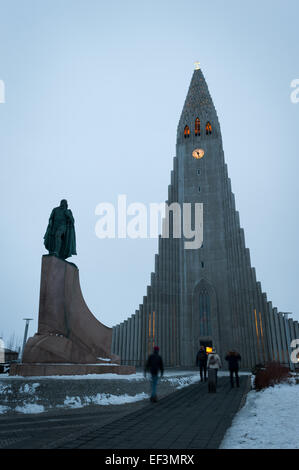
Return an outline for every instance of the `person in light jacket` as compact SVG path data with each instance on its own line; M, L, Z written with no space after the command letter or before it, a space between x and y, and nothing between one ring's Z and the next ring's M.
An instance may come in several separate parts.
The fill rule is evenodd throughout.
M213 352L209 354L207 364L207 368L214 369L215 369L216 373L216 384L217 382L217 376L219 368L223 367L222 366L221 360L218 354L217 353L215 348L213 348L212 351Z

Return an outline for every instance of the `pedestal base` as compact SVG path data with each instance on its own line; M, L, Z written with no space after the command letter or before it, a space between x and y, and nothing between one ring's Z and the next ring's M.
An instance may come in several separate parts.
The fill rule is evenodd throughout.
M19 364L12 364L11 366L9 375L16 376L22 376L26 377L33 376L51 376L76 375L99 374L113 373L114 374L123 375L136 374L136 369L132 366L124 366L116 364L66 364L58 363L60 364L32 363L21 363Z

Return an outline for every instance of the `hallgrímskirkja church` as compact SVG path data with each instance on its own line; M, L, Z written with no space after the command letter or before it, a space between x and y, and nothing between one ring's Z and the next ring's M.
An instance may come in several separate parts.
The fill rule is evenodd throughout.
M155 257L155 268L142 303L132 316L113 328L112 343L112 352L120 356L123 364L143 365L154 345L158 345L166 366L194 366L196 355L200 345L210 348L215 347L222 359L230 349L238 350L242 357L242 368L251 368L256 364L274 360L290 365L291 340L299 337L298 323L273 307L256 278L255 268L251 266L250 253L245 244L244 231L240 226L239 218L224 156L220 126L215 108L202 72L197 65L194 71L178 126L176 150L166 204L178 203L182 208L184 203L203 203L203 245L197 249L186 249L184 237L176 238L174 234L173 213L169 211L169 238L159 237L158 253Z

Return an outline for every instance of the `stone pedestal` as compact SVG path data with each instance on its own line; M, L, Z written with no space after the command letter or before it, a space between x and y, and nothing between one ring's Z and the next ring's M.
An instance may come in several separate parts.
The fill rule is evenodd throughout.
M120 365L120 357L111 354L112 328L107 327L95 318L88 308L82 295L79 279L79 270L74 264L58 258L53 255L43 255L42 262L39 312L38 332L28 340L25 347L21 364L12 365L9 375L65 375L95 373L103 373L110 372L126 374L135 372L135 368Z
M27 377L38 376L38 377L47 376L83 375L94 374L103 374L112 373L122 375L135 374L136 372L135 367L129 366L124 366L116 364L67 364L57 363L53 364L41 363L23 363L19 364L11 364L10 375Z

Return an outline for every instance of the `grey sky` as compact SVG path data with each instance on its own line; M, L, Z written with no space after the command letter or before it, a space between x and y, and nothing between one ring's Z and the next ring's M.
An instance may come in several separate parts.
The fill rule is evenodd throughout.
M23 316L36 318L30 327L31 336L37 328L41 255L45 253L43 239L51 209L66 197L75 217L78 256L70 259L79 266L82 291L90 309L106 326L112 326L133 313L145 294L157 249L157 240L98 240L95 235L95 206L102 201L116 203L119 194L127 194L128 202L161 202L166 199L176 140L176 129L192 74L194 61L199 60L219 116L226 160L252 263L270 301L282 311L292 311L295 319L299 320L298 270L299 260L297 245L298 221L298 141L299 105L291 102L291 80L299 78L298 0L241 2L237 1L145 1L59 0L0 1L0 78L6 85L6 104L0 104L1 194L1 332L7 339L13 332L22 337L24 327Z

